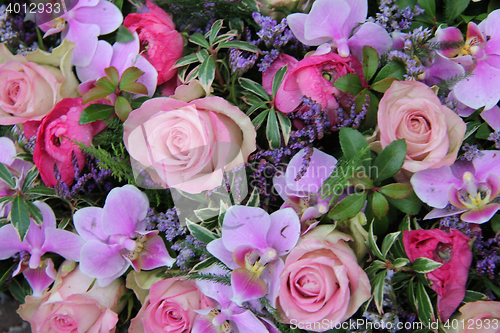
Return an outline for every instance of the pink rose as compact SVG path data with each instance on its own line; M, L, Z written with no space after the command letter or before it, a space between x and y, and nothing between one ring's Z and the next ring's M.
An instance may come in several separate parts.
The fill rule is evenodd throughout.
M482 333L500 333L500 302L486 301L478 301L476 302L471 302L466 304L459 309L461 316L457 320L458 325L450 321L451 328L457 327L459 329L452 332L467 333L471 332ZM451 332L451 330L446 331Z
M78 141L87 145L91 144L93 136L103 129L104 124L99 121L83 125L79 124L80 116L84 108L81 97L72 99L65 99L58 103L54 108L42 121L38 129L37 140L33 155L33 160L39 171L43 181L47 186L54 187L57 183L54 173L54 165L56 165L61 176L61 180L69 186L73 181L75 174L74 166L72 160L72 154L75 154L80 172L85 165L85 157L77 145L73 144L70 140Z
M333 126L337 121L336 111L339 106L339 99L342 99L346 94L333 86L333 83L340 77L349 73L356 73L364 83L361 65L353 56L342 57L334 53L327 54L307 57L300 61L295 66L289 59L285 61L292 65L289 69L280 86L277 93L275 102L278 109L283 112L288 113L292 112L302 103L301 98L307 96L322 106L322 108L329 116ZM267 79L262 81L268 81L272 82L272 76L270 74ZM263 82L264 86L269 85L269 83Z
M147 100L139 109L132 111L124 124L124 143L131 157L140 164L139 167L146 170L154 181L166 187L171 187L191 193L199 193L205 190L209 190L221 185L224 172L244 164L248 156L255 148L256 132L249 118L243 112L220 97L208 97L186 102L166 97Z
M415 172L430 168L436 168L446 165L452 165L456 158L466 130L466 125L460 117L447 107L442 105L439 99L431 88L422 83L414 81L395 81L386 92L380 102L378 113L378 123L380 131L380 142L383 149L393 141L402 138L406 139L407 149L406 159L402 168L410 172Z
M115 327L118 320L118 314L125 304L118 304L120 297L127 292L121 279L116 280L103 289L96 284L88 291L86 290L93 284L93 279L81 273L78 266L68 273L68 269L75 263L65 262L60 269L53 288L40 297L26 296L26 303L20 306L18 312L23 319L31 323L32 333L60 333L64 332L95 333L115 332Z
M409 259L413 262L420 257L428 258L444 264L442 266L427 274L427 278L432 282L431 288L438 294L438 310L441 321L446 321L453 313L462 301L465 295L465 288L468 277L469 268L472 260L472 254L469 243L470 239L460 231L454 229L449 233L442 230L436 229L427 230L419 229L420 230L404 231L403 236L404 247Z
M287 323L294 323L313 331L325 331L333 328L335 324L343 322L355 313L360 306L371 297L371 289L369 280L365 272L357 263L356 255L347 243L352 237L337 231L332 231L333 226L319 226L309 232L301 238L296 246L286 258L284 269L280 277L280 288L278 296L278 310ZM324 326L325 322L329 323L328 327Z
M129 332L134 333L162 333L166 332L177 333L189 333L197 315L195 311L213 306L212 301L203 295L197 288L195 282L173 278L172 279L162 280L157 282L152 285L148 296L142 306L138 314L131 322Z
M182 57L184 42L181 34L175 30L175 26L169 15L158 6L149 1L145 1L150 12L144 13L132 13L127 15L124 21L123 25L129 29L132 33L137 31L141 44L141 51L146 50L143 54L146 59L154 66L158 73L158 85L162 84L170 79L177 73L176 69L172 67L176 61Z

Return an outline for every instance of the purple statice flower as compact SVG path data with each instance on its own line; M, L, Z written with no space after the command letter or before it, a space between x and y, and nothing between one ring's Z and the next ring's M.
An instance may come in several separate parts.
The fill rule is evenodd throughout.
M414 17L420 15L424 12L417 3L415 7L413 12L410 6L400 10L396 0L382 0L379 7L379 13L376 14L376 22L386 29L389 32L404 30L409 29Z
M278 175L273 178L274 187L285 202L281 208L292 207L299 216L302 222L312 219L315 219L328 212L330 198L323 199L319 192L324 182L334 170L337 163L335 158L313 147L309 155L307 149L303 149L296 154L290 161L285 172Z
M262 52L264 56L261 61L258 65L259 71L263 72L267 70L271 65L278 57L280 53L278 50L274 49L270 51L262 51Z
M489 134L488 140L491 141L493 141L495 143L495 147L498 149L500 149L500 128Z
M366 45L371 46L377 50L379 54L386 53L392 46L392 38L384 28L377 23L369 22L365 23L368 11L368 2L365 0L316 0L313 4L309 14L297 13L292 14L287 17L288 24L297 39L306 45L320 45L314 54L326 54L335 48L341 57L348 57L351 53L359 59L362 59L362 48Z
M266 295L274 308L279 286L279 277L284 267L284 261L279 257L288 254L297 243L300 233L300 222L296 213L290 208L281 209L270 215L264 210L256 207L240 206L232 206L226 212L222 226L222 237L211 242L207 246L207 250L232 270L231 279L231 285L233 294L230 300L241 306L243 302L262 297Z
M462 221L473 223L484 223L490 220L495 213L500 209L500 204L495 200L500 193L500 151L487 150L477 154L471 161L458 160L451 166L445 166L434 169L428 169L415 173L410 180L416 194L422 201L435 208L424 218L428 219L460 214ZM453 209L446 209L450 203Z
M34 205L40 209L43 219L42 225L37 225L32 219L26 235L23 241L20 240L19 235L17 231L12 224L8 224L0 228L0 261L9 258L20 252L20 259L19 266L13 274L13 276L22 272L32 287L34 296L41 296L42 292L54 281L55 277L54 265L51 259L42 259L42 256L48 252L56 253L69 260L74 261L80 261L80 251L84 243L83 239L79 236L71 232L56 228L56 219L54 213L50 207L43 202L35 201Z
M460 158L463 160L471 161L477 156L481 156L483 153L478 149L477 145L470 145L467 143L465 143L462 148L462 149L464 152L463 156Z
M131 264L135 271L148 270L164 266L172 266L175 261L169 255L162 238L158 235L159 231L146 231L146 219L149 203L147 196L131 184L110 190L103 208L89 207L78 210L74 215L74 222L77 232L86 242L81 251L80 269L84 274L97 279L99 286L105 286L125 272Z
M72 56L72 64L76 66L88 66L96 53L98 54L98 36L108 34L114 31L119 27L123 20L123 16L120 10L111 2L104 0L71 0L69 6L70 10L63 15L39 26L45 33L44 37L63 31L61 37L76 43Z
M256 53L246 51L242 51L238 49L231 48L229 52L229 56L231 71L233 74L236 73L240 76L249 70L255 63L259 55Z

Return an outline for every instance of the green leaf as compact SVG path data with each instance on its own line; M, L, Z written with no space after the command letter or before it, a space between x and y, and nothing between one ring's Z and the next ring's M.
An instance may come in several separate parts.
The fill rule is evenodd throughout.
M477 121L471 121L466 123L467 126L463 141L465 142L465 140L471 136L477 130L478 130L481 125L481 122Z
M12 196L4 196L6 197L1 197L0 200L0 208L7 204L12 202L14 199L14 197Z
M200 82L204 89L207 94L211 93L210 92L210 88L213 82L215 77L216 65L213 56L208 56L203 62L200 66L199 73L198 71L198 76L200 80Z
M387 257L387 255L394 243L398 238L401 233L401 232L398 231L398 232L391 233L386 236L385 237L382 243L381 251L384 257Z
M26 293L24 289L18 281L17 279L13 279L9 284L8 288L10 293L11 293L14 298L21 303L25 302Z
M122 86L121 89L123 91L129 92L135 94L147 95L148 93L147 89L145 85L139 82L133 82Z
M213 45L230 40L238 35L238 32L234 30L231 30L226 33L218 36L217 36L212 44Z
M117 6L120 11L122 10L123 2L125 0L115 0L112 2L116 5L114 6Z
M195 54L199 62L201 63L209 56L209 52L205 49L201 49L200 51Z
M219 237L207 229L199 225L188 220L186 220L186 225L192 235L198 240L206 244L210 243L210 242L219 238Z
M442 266L444 264L435 261L431 259L424 257L419 257L413 262L412 266L413 270L419 273L425 274L431 272L436 269Z
M380 250L376 242L375 236L373 230L374 226L374 222L372 221L370 224L370 228L368 238L368 245L369 247L375 255L376 256L381 260L385 262L386 258Z
M476 138L479 139L487 140L488 139L491 132L489 127L487 123L482 123L478 129L476 133Z
M110 94L114 92L115 92L116 88L107 76L106 76L99 78L94 84L95 87L101 88L107 90L109 93Z
M466 303L470 302L483 301L488 301L489 299L487 296L479 292L468 290L467 290L464 298L462 302Z
M252 44L247 42L236 40L231 40L233 41L229 41L223 42L218 45L218 49L223 48L234 48L251 52L256 53L260 53L260 52L259 48Z
M30 215L27 207L21 196L16 196L13 201L11 211L9 215L9 219L18 232L21 240L23 240L28 230L30 223Z
M358 190L363 190L372 189L373 187L373 182L368 176L363 173L361 177L360 176L361 172L359 172L356 176L349 179L349 182Z
M411 194L413 190L411 185L406 183L393 183L384 186L380 188L379 192L383 194L388 197L395 199L403 199L407 198Z
M95 104L91 104L85 108L81 114L79 121L79 124L82 125L93 122L97 120L103 120L108 118L115 113L115 109L113 105Z
M416 286L415 295L415 303L418 315L420 320L425 326L429 326L433 322L435 321L434 310L429 296L426 291L424 286L421 281L418 281Z
M355 95L359 93L362 89L362 85L360 79L357 75L353 73L349 73L340 77L334 82L333 86L344 92L349 92Z
M392 142L388 145L385 148L377 157L374 162L374 166L378 174L374 182L380 182L393 176L400 170L404 162L406 155L406 144L404 139L400 139Z
M370 150L365 148L369 146L364 136L358 131L354 129L347 127L342 127L339 132L339 138L342 151L346 160L351 160L356 157L358 153L364 149L367 151L363 155L363 160L367 158L367 161L363 161L362 164L364 168L364 173L368 175L371 157Z
M11 277L11 274L14 269L18 267L18 264L14 263L16 264L13 265L8 269L3 274L0 279L0 288L4 285L7 280L7 279Z
M99 87L95 87L86 92L82 97L82 104L85 104L97 101L101 99L105 98L110 94L114 92L114 90L112 91L106 88Z
M412 192L409 196L404 199L393 199L389 197L387 198L388 202L406 214L413 215L414 215L418 214L422 205L422 203L419 198L418 198L414 192Z
M269 110L265 110L258 115L257 115L252 121L253 126L254 124L255 130L258 130L266 118L269 113Z
M415 285L414 278L412 278L408 284L407 293L407 295L409 303L411 309L416 312L416 308L415 291Z
M117 115L120 120L125 121L132 110L132 108L130 104L127 99L126 99L122 96L118 96L115 102L115 111Z
M362 63L363 74L365 78L366 82L368 82L373 76L376 72L378 68L379 60L379 56L377 52L373 47L366 45L363 48L363 65Z
M378 273L375 277L371 283L373 290L373 295L375 303L376 306L379 313L382 313L384 290L385 279L387 274L387 270L384 269L384 270Z
M288 66L283 66L285 67L281 67L276 73L273 79L272 88L273 97L277 95L276 94L288 69Z
M246 111L247 116L249 116L258 109L263 108L267 105L268 101L261 101L254 104Z
M389 209L389 205L385 197L381 194L375 191L372 195L372 206L373 212L377 218L381 219L388 214Z
M256 186L253 190L247 203L246 206L254 207L258 207L260 202L260 192L258 188Z
M175 68L191 64L197 62L198 62L198 58L196 54L190 54L188 55L183 57L176 61L173 67Z
M377 272L381 269L387 268L383 265L387 264L385 262L378 260L374 260L372 264L368 267L365 270L366 273L370 280L372 280Z
M445 20L446 18L448 25L452 25L457 17L461 15L463 12L468 6L470 2L470 0L444 0L444 8Z
M205 38L201 33L195 32L197 33L195 33L189 37L189 41L204 48L209 49L210 47L210 45Z
M202 208L194 211L195 215L202 221L206 221L212 219L217 216L219 215L219 209L217 208Z
M249 79L245 78L239 78L238 82L243 88L252 92L256 95L259 96L267 101L271 101L269 96L263 87L258 83Z
M139 97L131 100L131 105L134 110L137 109L142 106L142 104L146 101L150 99L150 97L146 96L141 96L143 97Z
M32 202L26 201L25 203L27 207L30 214L30 215L37 224L40 225L43 223L43 217L41 212L39 208L34 204Z
M377 82L387 78L394 77L398 79L399 80L403 80L404 78L404 74L406 74L406 70L404 64L401 62L397 61L393 61L385 65L376 76L374 81Z
M215 21L212 26L209 32L209 44L213 46L214 40L220 31L222 27L223 23L223 21L224 20L220 19L216 21Z
M381 93L385 93L391 86L394 81L398 81L398 79L394 77L389 77L391 78L386 78L376 82L371 85L371 88L376 91Z
M348 196L344 198L332 209L328 215L329 218L333 220L338 220L343 221L356 216L363 207L366 201L367 195L366 191L365 192L357 193Z
M219 262L219 260L213 257L209 257L209 258L205 260L200 262L193 267L190 271L189 273L192 273L200 271L208 268Z
M285 116L281 111L276 110L282 133L283 133L284 141L285 145L287 145L290 137L292 124L291 123L290 119Z
M425 10L425 14L429 15L433 18L437 17L436 16L436 5L435 0L419 0L418 3L419 4L421 8Z
M54 189L46 186L40 186L42 185L35 187L30 189L25 192L25 194L32 194L46 196L57 196Z
M397 3L399 7L399 9L403 10L404 9L407 7L410 7L412 9L414 8L417 2L417 0L397 0Z
M11 188L15 188L16 186L16 182L12 174L6 165L2 163L0 163L0 179L1 179Z
M279 147L281 143L281 139L279 130L277 117L274 108L271 108L271 109L268 114L267 120L266 131L266 136L268 141L271 148L272 149L279 148Z
M410 260L406 258L398 258L393 261L393 265L397 268L400 268L405 266L409 264L410 262Z
M130 84L137 81L144 73L143 71L136 67L132 66L132 67L127 68L123 73L120 80L119 88L122 90Z
M133 35L125 26L121 25L120 25L117 31L116 36L116 42L121 43L126 43L134 40L134 36Z

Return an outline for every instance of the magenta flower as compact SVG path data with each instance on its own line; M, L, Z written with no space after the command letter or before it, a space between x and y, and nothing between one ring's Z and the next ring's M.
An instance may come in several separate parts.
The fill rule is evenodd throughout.
M454 48L441 51L444 55L449 57L463 66L466 72L473 74L462 80L455 85L453 89L454 95L458 101L473 109L477 109L484 106L486 110L492 109L500 100L500 31L498 28L500 25L500 10L495 10L489 14L487 18L478 25L469 21L466 39L461 48ZM437 30L436 35L438 42L463 42L463 38L459 30L453 27Z
M146 231L146 218L149 202L146 195L132 185L126 185L120 188L116 188L109 192L103 208L91 207L81 209L74 214L74 221L75 227L80 236L86 241L81 250L80 269L84 274L97 279L102 288L124 273L131 264L135 271L148 270L164 266L172 266L175 260L170 257L163 241L156 231Z
M368 45L373 47L381 54L387 52L392 46L392 39L385 29L375 23L369 22L364 23L368 12L368 0L316 0L313 4L309 14L297 13L287 16L288 25L296 37L301 42L306 45L319 45L316 54L326 54L332 49L337 49L338 54L345 58L351 53L359 59L362 59L362 52L363 46ZM363 24L356 28L351 38L350 36L353 30L359 23Z
M279 276L284 266L283 260L278 257L288 254L297 243L300 233L300 222L296 213L290 208L280 210L270 215L261 208L242 206L232 206L227 210L222 227L222 237L209 243L206 249L233 270L231 277L231 282L233 293L231 300L239 305L246 301L263 297L266 293L273 307L279 288Z
M54 265L51 259L42 260L42 257L45 253L50 252L56 253L69 260L74 261L79 261L80 257L80 251L84 243L83 239L77 235L71 232L56 228L56 221L55 216L51 208L43 202L36 201L34 203L41 211L43 218L43 222L39 227L32 219L26 235L23 241L20 240L19 235L17 231L12 224L8 224L0 228L0 261L11 257L21 251L21 261L14 275L22 272L32 287L35 296L40 296L45 289L54 281L55 277Z
M285 201L281 208L292 207L299 216L302 222L317 218L329 211L329 198L322 199L320 194L318 193L323 183L335 169L337 162L335 158L315 148L314 147L307 169L304 169L303 175L298 179L305 162L307 151L304 149L300 150L290 161L285 172L273 178L274 187L283 199Z
M44 37L63 31L61 37L76 43L72 56L72 63L76 66L87 66L90 62L96 52L98 43L98 36L111 33L119 27L123 20L123 16L120 10L112 2L104 0L71 0L69 7L71 9L63 15L53 20L39 26L45 33ZM74 7L73 2L78 2Z
M458 160L451 166L445 166L435 169L428 169L415 173L410 180L415 192L419 198L430 206L436 208L427 215L426 219L442 217L462 213L461 218L464 222L477 223L484 223L490 220L495 213L500 209L500 204L494 201L500 193L500 151L481 151L471 162Z

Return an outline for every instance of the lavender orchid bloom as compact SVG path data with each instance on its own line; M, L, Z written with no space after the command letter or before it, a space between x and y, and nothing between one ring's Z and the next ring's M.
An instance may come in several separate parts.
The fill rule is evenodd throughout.
M270 215L261 208L242 206L232 206L226 212L222 227L222 237L209 243L206 249L233 270L231 277L231 282L233 293L231 300L239 305L246 301L262 297L267 294L272 306L274 306L279 286L279 276L284 266L283 260L279 256L287 255L297 243L300 233L300 222L296 213L290 208L280 210Z
M282 209L288 207L293 208L300 217L302 222L306 225L308 220L317 218L328 212L329 206L329 198L324 199L318 193L323 183L335 169L337 162L335 158L315 148L314 148L306 169L304 169L304 164L308 154L306 149L302 149L292 158L287 167L286 172L274 177L273 182L275 188L285 202L281 207ZM301 177L298 176L303 173Z
M427 215L426 219L442 217L462 213L461 218L464 222L477 223L484 223L490 220L495 213L500 209L500 204L494 201L500 193L500 151L481 151L471 162L458 160L451 166L445 166L435 169L428 169L415 173L411 179L411 183L417 196L424 202L431 206L436 208Z
M231 287L223 284L205 280L196 280L197 287L204 295L213 299L218 305L213 308L207 308L196 311L199 314L196 319L192 328L192 332L216 333L228 333L233 331L233 328L238 330L238 332L255 332L270 333L279 332L266 322L261 321L254 313L247 309L239 306L231 300L233 297L233 291ZM204 273L209 273L217 275L226 275L227 272L216 266L210 268L201 272Z
M453 42L462 43L461 48L453 48L441 51L446 56L461 64L467 72L473 74L457 83L453 88L453 92L458 101L473 109L477 109L484 106L486 110L491 109L500 101L500 10L495 10L489 14L487 18L478 25L469 21L467 34L465 42L458 28L452 27L437 30L436 35L438 42Z
M74 224L79 235L86 241L81 250L80 270L86 275L96 278L99 285L103 288L125 272L130 265L138 272L142 269L149 270L164 266L172 266L175 260L170 257L163 241L157 231L146 231L146 217L149 206L149 202L146 195L132 185L126 185L120 188L113 189L108 195L103 208L91 207L81 209L74 214Z
M82 67L76 67L78 77L82 83L80 84L79 89L81 93L84 93L93 87L94 82L105 75L104 69L111 66L115 67L121 76L127 68L134 66L142 70L145 73L139 78L137 82L144 84L148 92L148 96L152 96L155 92L158 74L155 68L143 56L139 55L140 51L140 43L137 33L134 33L134 40L126 43L116 43L112 46L105 41L101 40L98 43L96 52L88 66Z
M45 289L54 281L55 277L54 265L51 259L43 260L42 257L45 253L50 252L56 253L71 261L79 261L80 257L80 251L84 243L83 239L77 235L71 232L56 228L56 221L55 216L52 210L47 204L38 201L33 203L40 209L43 218L43 222L39 227L32 219L26 235L23 241L20 240L19 235L11 223L0 228L0 260L6 259L11 257L21 251L21 260L19 266L13 274L18 274L22 272L32 287L35 296L40 296Z
M315 54L327 54L332 48L337 50L338 54L343 57L347 57L351 53L359 59L362 59L362 52L363 46L368 45L373 47L381 54L387 52L392 46L392 38L385 29L376 23L368 22L364 23L367 17L368 8L368 4L367 0L316 0L313 4L309 14L297 13L287 16L288 25L297 39L305 45L319 45ZM351 38L350 36L352 31L359 23L363 23L355 31Z
M70 10L63 15L53 20L39 26L45 33L44 37L63 31L61 37L76 43L72 56L72 64L76 66L87 66L96 53L98 42L98 36L108 34L116 30L123 21L123 16L120 10L112 2L104 0L71 0L69 6ZM74 6L74 2L79 2L75 5Z

